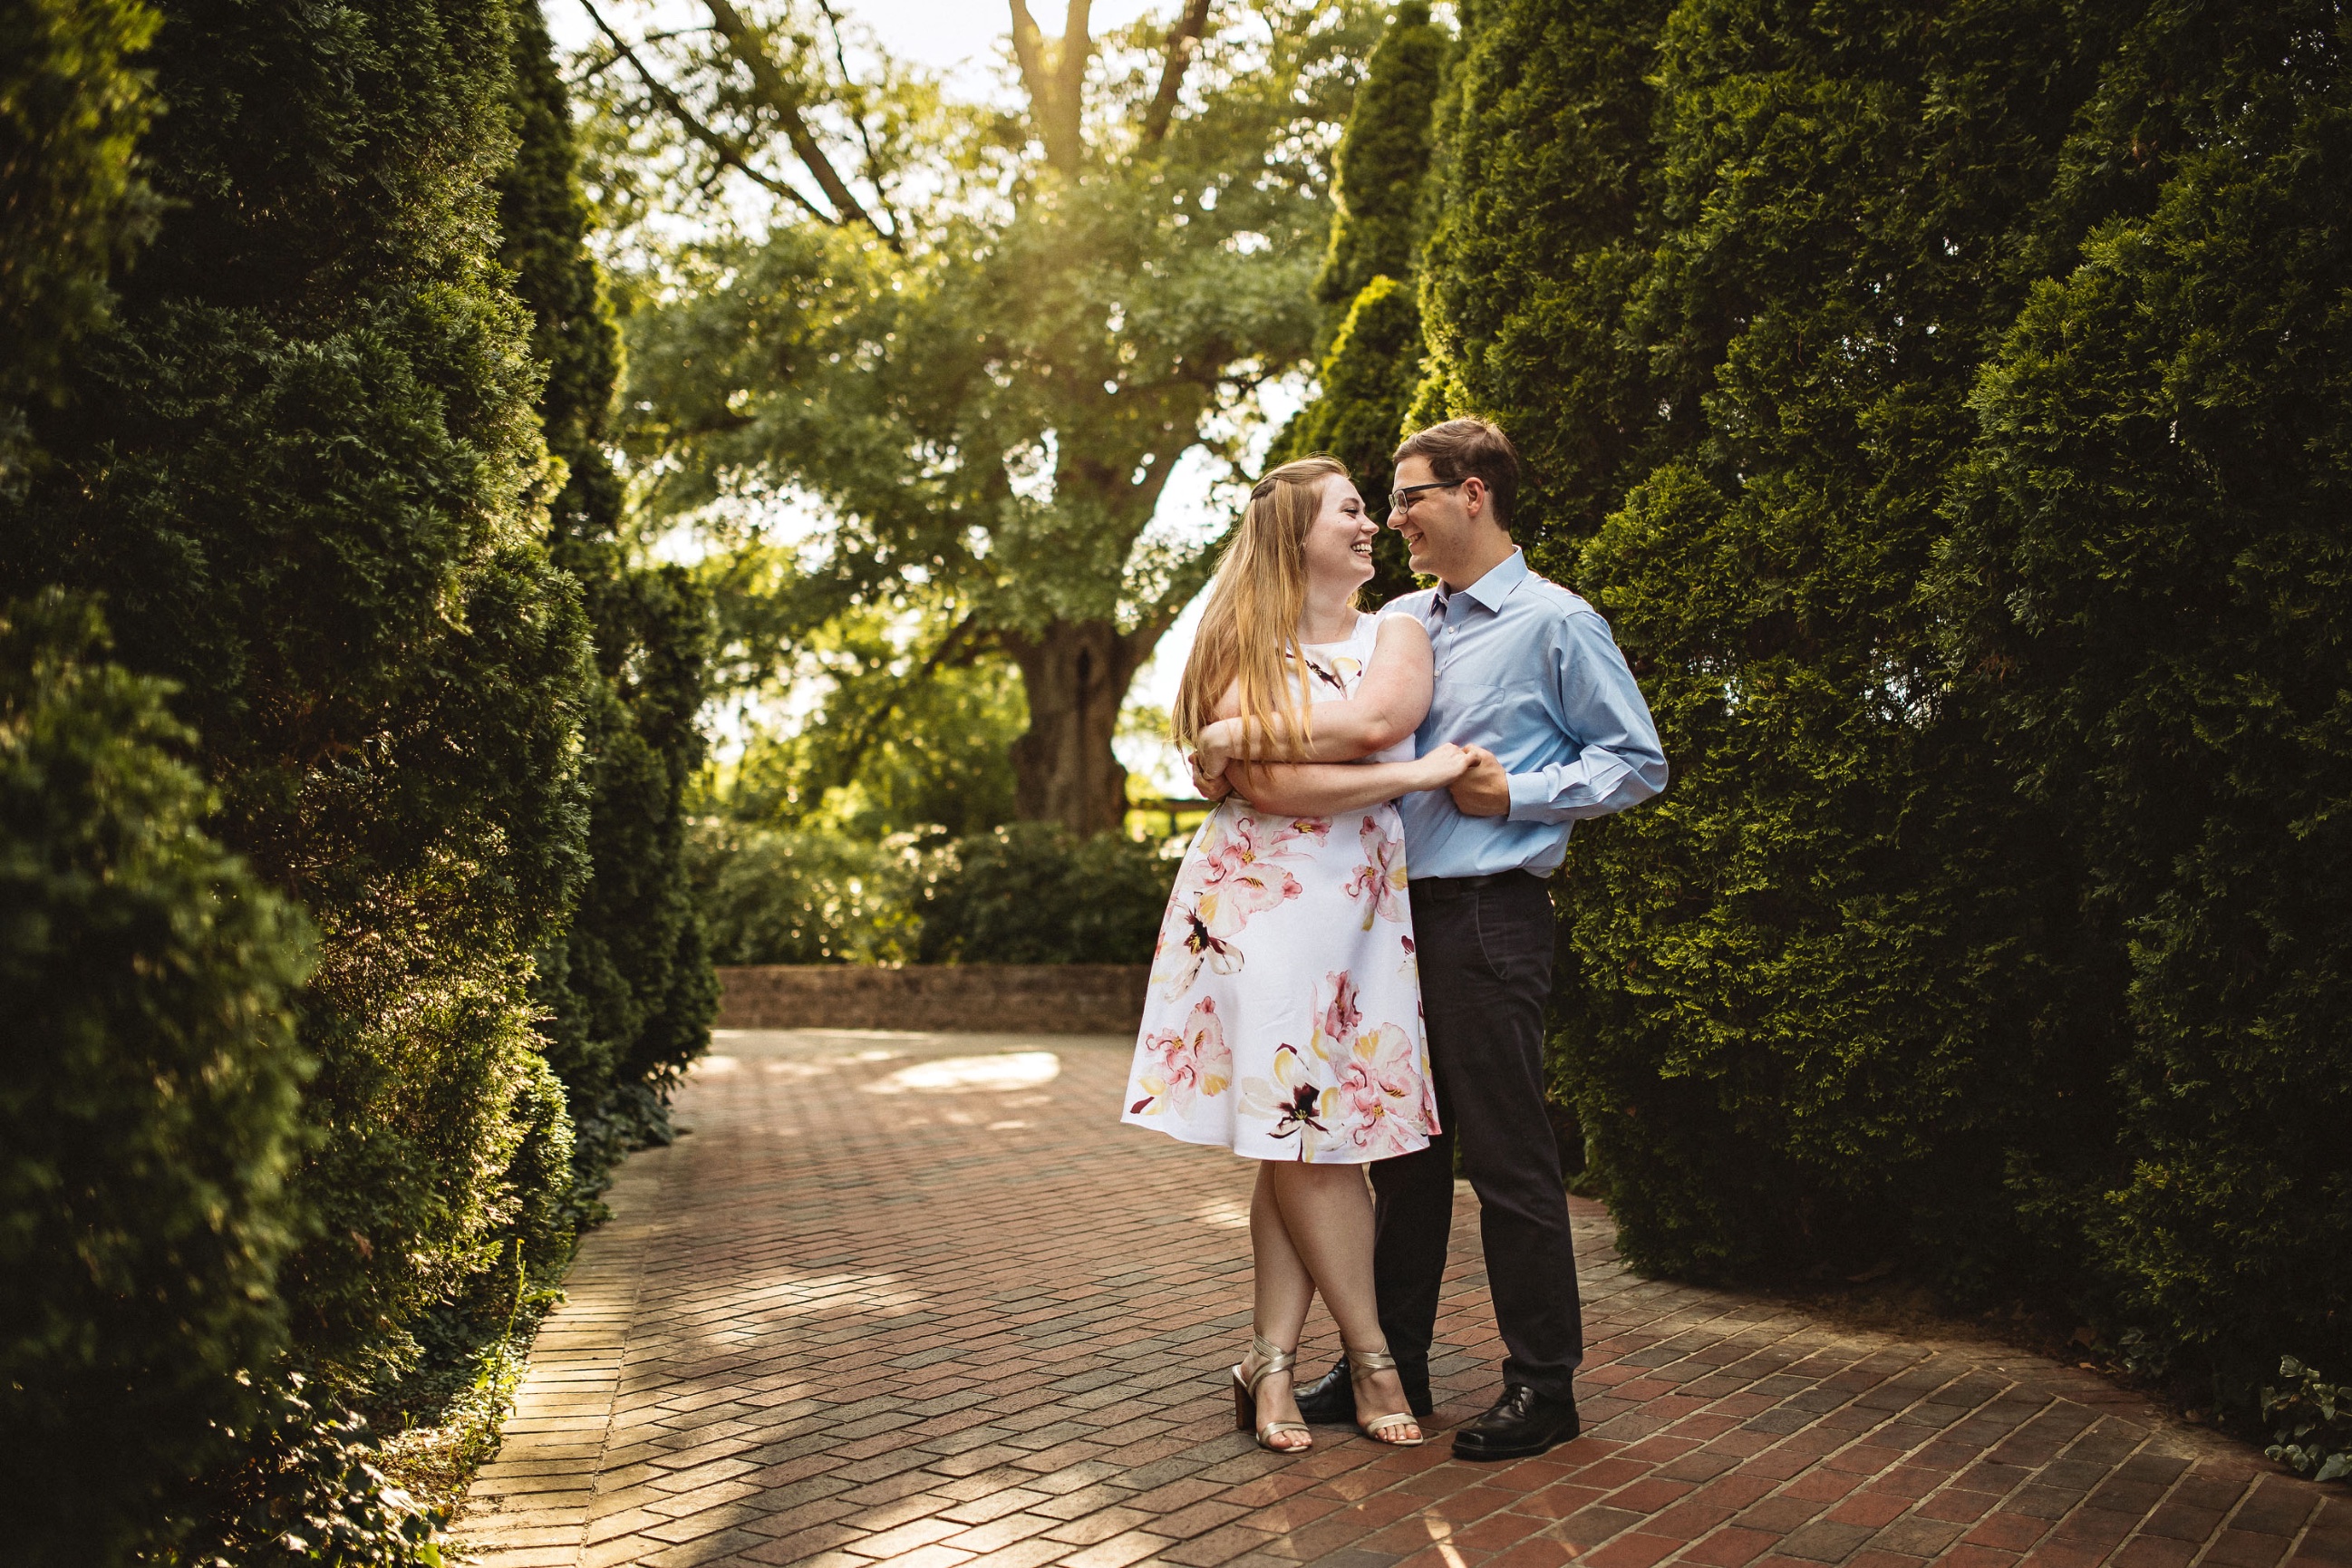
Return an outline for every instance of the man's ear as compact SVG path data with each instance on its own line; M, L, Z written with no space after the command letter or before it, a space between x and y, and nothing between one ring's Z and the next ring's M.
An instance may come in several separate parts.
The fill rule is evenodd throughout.
M1473 520L1480 518L1488 508L1489 492L1483 479L1474 475L1465 478L1462 482L1461 495L1465 510Z

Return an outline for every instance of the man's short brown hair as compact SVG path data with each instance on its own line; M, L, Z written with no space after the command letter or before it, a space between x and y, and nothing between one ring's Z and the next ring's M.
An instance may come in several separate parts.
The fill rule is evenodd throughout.
M1393 465L1413 456L1426 459L1435 479L1447 484L1474 477L1481 479L1493 500L1496 523L1507 530L1513 519L1519 470L1516 451L1505 433L1495 424L1476 418L1456 418L1423 429L1406 438L1391 458Z

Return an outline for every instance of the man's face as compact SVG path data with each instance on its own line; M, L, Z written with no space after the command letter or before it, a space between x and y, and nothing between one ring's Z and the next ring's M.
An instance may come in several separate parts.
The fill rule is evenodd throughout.
M1475 521L1465 502L1465 489L1479 481L1468 480L1451 489L1424 489L1409 497L1409 504L1392 509L1387 525L1398 531L1408 548L1410 563L1415 573L1452 580L1446 567L1465 557ZM1399 492L1438 482L1426 457L1409 456L1394 468L1393 489Z

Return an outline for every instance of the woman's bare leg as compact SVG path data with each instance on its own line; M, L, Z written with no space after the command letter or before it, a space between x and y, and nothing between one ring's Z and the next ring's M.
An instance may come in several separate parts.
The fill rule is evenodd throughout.
M1279 1163L1262 1161L1253 1196L1250 1214L1254 1259L1254 1331L1280 1348L1296 1351L1317 1286L1293 1241L1275 1197L1274 1173ZM1271 1374L1257 1385L1255 1424L1261 1431L1270 1421L1300 1421L1290 1372ZM1312 1438L1301 1433L1283 1433L1270 1441L1286 1450L1307 1447ZM1255 1370L1254 1362L1244 1362L1244 1373Z
M1373 1276L1374 1218L1371 1199L1362 1166L1269 1163L1261 1173L1261 1195L1269 1194L1279 1208L1288 1239L1340 1329L1343 1344L1368 1350L1384 1349L1387 1341L1379 1321ZM1359 1414L1362 1420L1410 1410L1398 1373L1385 1369L1358 1381ZM1418 1426L1392 1428L1395 1436L1409 1441L1423 1435Z

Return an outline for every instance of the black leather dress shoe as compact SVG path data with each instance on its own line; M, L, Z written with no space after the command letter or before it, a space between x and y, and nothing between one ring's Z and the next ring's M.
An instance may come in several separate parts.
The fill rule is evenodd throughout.
M1305 1421L1317 1425L1354 1426L1357 1409L1344 1354L1328 1373L1312 1382L1294 1386L1294 1394ZM1398 1372L1412 1412L1418 1417L1429 1417L1433 1411L1426 1362L1416 1363L1400 1359Z
M1508 1385L1501 1400L1486 1413L1455 1430L1452 1452L1456 1458L1473 1461L1514 1459L1538 1455L1578 1436L1581 1427L1574 1402L1548 1396L1524 1385Z

